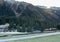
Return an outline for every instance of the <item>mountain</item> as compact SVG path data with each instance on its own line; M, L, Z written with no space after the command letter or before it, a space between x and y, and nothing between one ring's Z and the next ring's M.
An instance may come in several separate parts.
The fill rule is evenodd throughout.
M60 7L50 7L50 9L55 10L60 10Z
M57 22L55 21L60 22L59 17L60 19L60 13L59 15L60 11L60 10L56 10L49 8L41 8L37 6L35 6L29 3L23 2L16 2L12 7L15 11L17 17L20 16L24 16L35 17L40 18L40 21L48 21ZM16 6L16 7L15 8L15 6Z
M0 16L13 16L15 15L14 12L10 8L9 6L6 6L6 2L2 3L0 6ZM3 5L2 4L3 4ZM2 6L1 5L2 5Z
M10 3L7 1L6 0L3 4L3 6L0 5L0 16L12 16L21 17L19 18L23 17L28 18L28 17L34 19L34 18L39 20L40 21L47 21L50 22L48 21L53 22L60 22L60 10L56 10L49 8L43 9L45 8L41 8L37 6L35 6L29 3L23 2L19 2L13 1L15 2Z
M37 5L37 7L44 9L48 8L45 6L43 6Z
M40 9L44 10L42 11L42 14L44 14L43 16L45 16L45 18L48 18L48 20L51 20L51 21L57 21L60 22L59 18L60 18L60 7L42 8L39 7ZM38 7L38 6L37 6ZM41 13L41 12L40 12Z
M56 28L58 24L60 24L60 8L57 8L55 7L55 8L45 8L45 6L42 6L42 7L41 6L35 6L29 3L26 3L26 2L18 2L18 1L13 1L13 2L10 2L6 0L6 1L2 1L2 0L0 1L0 24L5 24L5 23L9 23L10 25L9 28L11 30L11 29L18 29L19 32L21 30L24 32L25 30L29 32L32 32L32 31L34 29L34 30L40 30L40 31L43 31L45 28ZM56 9L55 8L56 8Z

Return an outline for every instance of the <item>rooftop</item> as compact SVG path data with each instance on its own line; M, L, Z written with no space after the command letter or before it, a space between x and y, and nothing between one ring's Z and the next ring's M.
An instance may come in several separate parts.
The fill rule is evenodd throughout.
M0 28L8 28L9 24L4 24L6 25L0 25Z

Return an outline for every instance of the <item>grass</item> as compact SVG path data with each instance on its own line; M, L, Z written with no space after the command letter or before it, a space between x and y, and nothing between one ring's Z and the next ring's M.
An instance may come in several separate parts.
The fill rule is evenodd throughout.
M24 40L12 41L9 42L60 42L60 35L54 35L56 36L51 36L38 38L28 39Z
M4 36L0 37L0 40L5 39L14 38L18 38L27 36L31 36L41 34L48 33L52 33L52 30L51 32L49 31L47 32L41 33L37 33L25 35L7 35L5 38ZM5 35L4 33L3 35ZM0 35L1 35L1 34L0 33Z
M16 36L10 36L4 37L0 37L0 40L4 39L15 38L25 37L21 35L22 36L18 35Z
M43 33L39 33L41 32L31 34L25 35L8 35L4 37L3 35L5 35L5 34L0 34L0 36L2 35L2 37L0 37L0 39L0 40L5 39L16 38L18 38L28 36L32 36L40 34L51 33L55 32L53 31L46 31Z
M30 36L28 35L14 35L16 36L12 35L7 35L6 37L2 36L1 38L0 36L0 40L3 39L15 38L25 37L26 36ZM29 34L32 35L37 35L35 34Z
M32 36L40 34L45 34L43 33L35 33L37 34L33 34L21 35L8 35L5 37L0 37L0 40L5 39L13 38L17 38L29 36Z

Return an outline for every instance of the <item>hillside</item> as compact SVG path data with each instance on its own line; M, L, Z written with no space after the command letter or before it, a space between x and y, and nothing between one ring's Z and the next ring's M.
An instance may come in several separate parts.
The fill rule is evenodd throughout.
M9 8L11 7L6 6L6 3L5 3L1 6L0 7L0 16L14 16L14 12Z
M4 2L4 5L2 6L0 6L0 16L12 16L16 15L17 17L21 15L22 16L23 15L24 16L28 16L32 17L36 15L37 16L41 18L42 20L49 19L47 20L57 21L55 20L60 21L59 19L60 17L60 13L59 15L60 11L60 10L56 10L48 9L42 9L36 6L34 6L31 4L24 2L16 2L12 4L13 3Z
M55 10L50 8L46 8L45 10L44 8L40 8L29 3L26 3L26 2L17 2L16 1L12 3L10 3L6 1L4 2L2 6L0 5L0 17L2 17L2 18L0 18L0 24L4 24L4 23L10 23L13 28L13 24L15 24L21 26L23 31L26 28L30 29L30 28L34 28L39 30L41 30L41 28L49 28L49 27L56 27L56 25L60 23L60 10ZM3 18L4 17L4 18ZM18 26L17 26L18 27ZM19 29L20 29L20 28Z

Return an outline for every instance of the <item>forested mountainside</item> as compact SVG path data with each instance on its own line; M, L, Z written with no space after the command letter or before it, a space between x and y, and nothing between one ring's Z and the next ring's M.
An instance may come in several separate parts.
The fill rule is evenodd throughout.
M14 16L15 15L14 12L9 8L11 7L6 6L5 2L1 7L0 5L0 16Z
M20 16L18 17L25 16L34 17L35 16L40 17L40 19L44 21L46 19L50 21L60 21L59 19L60 17L60 10L56 10L50 9L46 8L48 9L42 9L36 6L34 6L31 4L24 2L15 2L12 4L13 3L4 2L3 6L0 6L0 16L18 16L16 17Z
M20 26L24 28L26 27L31 28L35 28L36 27L41 28L39 27L45 28L52 27L56 27L56 25L60 23L60 10L55 10L50 8L46 8L46 9L35 6L29 3L23 2L16 2L16 1L12 3L10 3L6 1L4 1L3 5L0 5L0 24L8 23L13 24L19 25Z

